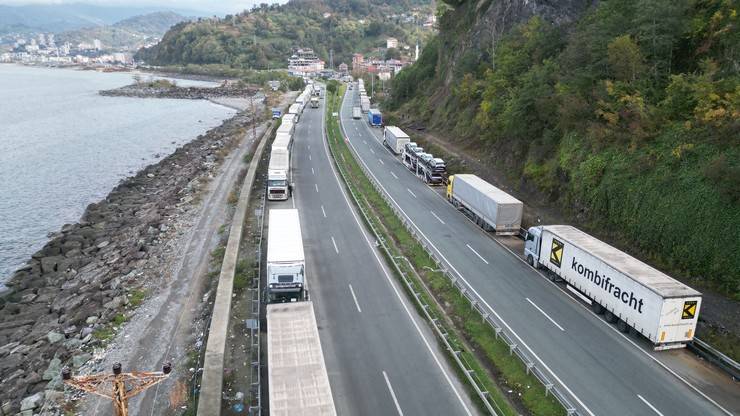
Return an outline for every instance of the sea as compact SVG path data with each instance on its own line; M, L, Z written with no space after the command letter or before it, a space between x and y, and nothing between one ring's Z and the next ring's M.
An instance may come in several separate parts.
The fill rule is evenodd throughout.
M69 69L28 67L10 64L0 64L0 292L8 278L48 241L49 233L59 231L63 224L77 222L88 204L101 200L123 179L171 154L176 148L190 141L235 114L233 109L205 101L144 98L106 97L98 95L99 90L120 87L134 82L132 73L107 73ZM177 79L177 85L216 86L212 83Z

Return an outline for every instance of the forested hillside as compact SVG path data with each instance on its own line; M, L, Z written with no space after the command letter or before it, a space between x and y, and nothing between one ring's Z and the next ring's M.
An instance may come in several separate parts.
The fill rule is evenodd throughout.
M466 148L481 148L482 158L506 173L506 180L516 188L534 190L549 204L559 208L570 220L695 286L718 291L740 300L740 61L740 33L738 29L738 0L604 0L597 2L571 0L559 2L512 0L493 1L447 0L447 7L440 19L440 33L425 48L419 62L397 75L387 107L399 117L415 120Z
M60 33L57 37L59 42L68 42L75 44L82 42L91 43L93 39L99 39L105 48L117 48L128 47L135 50L151 39L161 37L171 26L188 19L174 12L155 12L147 14L128 18L111 25L91 27Z
M295 48L304 47L312 48L328 64L329 50L333 48L335 65L344 62L350 64L353 53L370 51L385 46L386 37L396 37L400 42L414 44L418 40L423 41L432 31L421 27L422 22L432 11L430 4L425 0L379 1L357 0L293 0L284 5L261 5L237 15L229 15L222 19L202 19L198 21L179 24L172 28L158 45L139 51L137 58L153 65L222 65L228 68L242 68L263 69L287 66L287 60ZM418 15L416 21L409 22L402 19L401 13Z

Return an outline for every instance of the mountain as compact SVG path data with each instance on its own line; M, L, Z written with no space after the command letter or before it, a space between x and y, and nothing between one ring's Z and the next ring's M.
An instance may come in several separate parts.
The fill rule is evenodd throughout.
M170 11L189 16L204 16L203 12L188 10L183 10L149 7L126 7L100 6L78 3L72 4L53 4L14 6L0 5L0 34L15 32L27 33L42 32L59 32L75 30L87 27L96 26L111 25L119 21L136 16L162 11Z
M82 42L90 42L94 39L99 39L105 48L121 49L125 47L134 50L155 39L161 38L169 28L188 19L176 13L163 11L128 18L111 25L92 27L60 33L56 38L59 43L68 42L75 44Z
M385 38L394 36L401 43L414 45L417 40L423 40L431 34L431 30L420 25L433 11L429 2L425 0L412 1L348 0L294 0L282 5L263 5L236 15L228 15L222 19L205 19L176 25L166 34L158 45L140 51L136 58L154 65L220 64L230 68L252 68L259 69L285 67L294 48L307 47L314 49L320 58L329 63L329 51L333 49L334 65L342 62L351 63L352 53L371 51L385 46Z
M727 254L740 244L740 48L736 2L720 0L572 0L511 0L493 1L445 0L439 20L439 33L425 47L419 60L394 78L392 96L384 105L396 120L413 120L413 126L422 126L447 139L449 144L474 151L485 165L493 167L504 184L564 214L566 219L693 285L740 299L740 256Z

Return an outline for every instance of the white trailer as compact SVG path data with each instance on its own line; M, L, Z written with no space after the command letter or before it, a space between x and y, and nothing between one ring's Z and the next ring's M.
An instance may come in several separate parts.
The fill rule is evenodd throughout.
M361 109L364 114L370 110L370 102L369 98L365 97L361 97L360 104Z
M297 209L271 209L269 212L267 258L267 303L300 301L305 299L305 261L299 217Z
M294 116L290 117L292 118L286 118L284 117L281 122L281 124L278 128L276 134L285 133L292 135L294 131L295 127L295 125L292 119Z
M266 305L267 327L267 358L269 401L269 412L271 416L336 416L336 412L325 363L312 302L302 302Z
M390 148L393 153L397 155L403 152L405 144L410 142L410 137L404 132L399 128L395 126L389 126L384 128L383 135L383 143Z
M300 104L292 104L289 108L288 113L289 115L293 115L293 119L291 120L295 123L298 123L300 119L300 115L302 114L303 109Z
M510 195L475 175L471 174L450 175L447 190L447 198L456 208L466 210L476 223L487 231L493 230L497 235L514 235L519 233L523 208L523 203Z
M353 119L361 119L362 115L362 111L360 107L356 106L354 108L353 106L353 111L352 115Z
M287 200L290 195L289 187L291 179L290 164L290 153L288 149L284 147L278 146L271 150L268 168L267 187L267 200Z
M320 105L319 98L320 97L313 96L310 100L311 108L319 108L319 103Z
M561 225L530 227L525 242L525 256L530 264L544 268L563 280L590 302L593 310L598 314L605 313L608 321L617 324L620 331L627 332L632 328L653 342L656 350L684 347L694 337L701 301L701 293L631 256L571 226Z

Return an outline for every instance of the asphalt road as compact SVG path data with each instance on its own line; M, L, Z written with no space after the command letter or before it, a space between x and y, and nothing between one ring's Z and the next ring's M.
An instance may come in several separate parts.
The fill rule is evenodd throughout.
M683 381L650 352L646 351L646 342L635 336L625 336L581 304L565 294L516 256L498 244L438 194L413 175L381 142L382 130L369 127L365 119L352 120L352 106L359 101L356 88L347 92L340 115L345 132L355 150L395 203L415 225L452 272L464 280L485 300L486 308L498 314L516 334L519 345L531 352L539 366L546 368L552 380L565 386L575 398L575 404L583 415L722 415L737 411L738 393L731 402L714 403L700 393L698 387ZM737 384L726 378L730 392L738 392Z
M400 286L394 281L373 245L374 241L361 226L333 171L323 133L324 99L319 109L306 108L295 130L292 160L294 186L294 199L284 202L269 202L268 208L298 208L307 262L307 279L309 295L315 306L322 346L336 408L338 415L464 415L477 414L465 391L446 362L431 332L406 299Z

